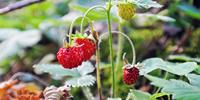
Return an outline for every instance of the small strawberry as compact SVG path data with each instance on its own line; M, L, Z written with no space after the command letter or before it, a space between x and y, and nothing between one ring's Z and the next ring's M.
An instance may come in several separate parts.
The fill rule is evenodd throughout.
M84 61L89 60L94 53L95 53L96 47L95 42L94 44L93 40L84 38L77 38L76 40L75 38L75 43L79 45L79 47L77 48L79 48L81 53L80 54L82 57Z
M60 48L58 52L57 51L57 56L58 62L62 65L63 65L64 68L69 68L69 69L77 67L82 64L82 62L90 59L93 54L94 54L96 49L96 45L95 45L94 41L88 38L82 37L73 37L73 44L71 45L67 45L67 47ZM80 36L79 33L78 35Z
M81 59L79 52L81 51L76 47L70 47L68 48L60 48L57 54L57 58L59 63L62 65L63 65L64 68L69 68L69 69L73 68L78 67L79 64L80 66L83 61L82 58Z
M132 84L136 83L137 80L139 76L139 69L138 69L136 64L135 66L128 64L127 63L124 67L123 72L123 79L124 83L128 85L132 85Z
M134 16L136 11L135 7L132 3L124 2L120 2L117 4L118 10L118 14L121 18L125 20L129 20Z

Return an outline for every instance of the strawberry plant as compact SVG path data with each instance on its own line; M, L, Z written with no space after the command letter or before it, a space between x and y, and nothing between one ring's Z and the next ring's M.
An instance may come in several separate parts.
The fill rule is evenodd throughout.
M62 37L63 39L62 46L60 46L56 53L57 60L50 64L54 57L49 58L45 56L39 63L33 65L34 71L39 75L45 73L50 74L52 79L59 81L59 87L53 86L54 85L46 86L44 90L33 91L29 90L27 83L23 86L27 88L15 89L14 87L18 84L15 76L8 81L0 84L0 99L11 98L18 100L26 99L37 100L41 99L48 100L70 100L80 95L71 93L70 92L74 89L81 89L86 99L91 100L123 100L121 99L131 100L199 100L200 96L200 75L199 59L181 55L171 55L166 59L158 58L160 57L149 58L143 61L136 60L136 53L133 41L127 34L126 28L122 27L127 25L128 21L139 18L144 18L144 23L147 16L151 21L147 25L151 25L157 20L169 22L174 22L175 19L161 15L168 11L164 11L158 14L142 13L137 13L137 10L143 10L143 12L151 8L160 8L163 6L156 1L150 0L116 0L118 1L109 0L103 5L96 5L88 8L73 6L73 9L83 12L83 14L73 19L69 28L69 32ZM5 40L0 47L2 52L0 52L0 62L9 57L16 54L25 48L35 44L41 39L40 31L27 33L17 34L21 32L17 30L11 30L17 33L10 33L4 37L0 37L0 40ZM61 38L52 32L49 28L51 28L50 22L44 22L40 26L41 29L45 34L53 34L51 37L46 37L51 39L58 44L60 42L54 38ZM106 21L106 30L99 32L95 28L94 23L99 21L97 20L102 20ZM105 49L109 49L109 59L106 63L102 61L101 56ZM135 85L145 83L147 80L151 87L145 86L138 89ZM123 52L124 43L126 47L130 45L132 52L124 53ZM108 38L108 46L102 48L100 43L103 43L105 38ZM63 15L62 11L65 4L60 3L61 8L58 7L57 12ZM116 34L118 37L117 42L118 42L117 46L113 45ZM116 32L112 25L114 22L118 24ZM19 37L26 37L28 42L24 41ZM153 88L154 90L147 92L148 88ZM181 7L180 8L188 13L188 10ZM74 28L77 23L80 28ZM15 91L13 96L9 91ZM48 23L47 28L42 25L47 24ZM12 35L20 35L13 38ZM36 78L39 82L43 84L43 82ZM118 48L115 53L115 46ZM45 33L48 29L50 33ZM123 89L125 85L128 89ZM132 56L132 60L130 63L129 61ZM13 50L12 47L18 48ZM38 0L41 2L45 0ZM125 39L128 41L126 44ZM70 1L64 1L68 3ZM133 32L136 32L133 28ZM131 35L135 37L135 34ZM51 54L46 56L52 56ZM109 81L105 83L104 81ZM174 54L174 52L170 53ZM36 90L36 88L32 89ZM85 98L79 97L83 99Z

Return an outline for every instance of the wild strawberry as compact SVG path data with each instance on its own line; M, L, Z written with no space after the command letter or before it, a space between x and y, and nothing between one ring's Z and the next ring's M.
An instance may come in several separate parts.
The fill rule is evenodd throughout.
M76 40L75 38L75 43L77 43L79 47L78 47L80 50L80 54L82 57L84 61L89 60L90 59L92 55L94 55L96 48L96 46L94 42L92 41L94 40L83 38L77 38Z
M134 5L132 3L124 2L120 2L117 4L118 10L118 14L122 19L126 20L130 20L134 15L136 10Z
M91 57L95 52L96 47L94 42L91 40L87 38L75 38L74 41L73 45L70 46L65 48L60 48L58 52L57 51L57 56L58 62L62 65L63 65L64 68L69 68L69 69L77 67L82 64L82 62L90 59Z
M71 47L67 48L60 48L58 52L57 51L57 56L58 62L62 65L63 65L64 68L70 68L68 69L74 68L79 66L77 65L82 65L80 64L84 61L83 60L80 56L80 52L79 48L75 47Z
M133 66L133 65L128 64L124 66L123 73L123 79L124 83L128 85L132 85L132 84L136 83L137 80L139 75L139 68L138 70L137 66Z

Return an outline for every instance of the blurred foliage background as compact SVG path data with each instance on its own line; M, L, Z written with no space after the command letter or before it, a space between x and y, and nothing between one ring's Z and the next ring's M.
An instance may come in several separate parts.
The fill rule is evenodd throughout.
M42 61L40 60L46 58L44 62L52 62L57 63L55 56L58 49L62 46L62 42L64 35L68 32L71 22L74 18L83 14L91 6L99 4L105 5L105 0L46 0L46 1L16 10L0 16L0 82L9 79L15 72L28 72L34 74L36 73L31 66ZM137 58L137 62L152 57L160 57L166 59L171 54L179 54L188 56L194 58L200 57L200 0L156 0L164 6L159 9L153 9L153 8L146 10L138 8L136 16L132 20L127 22L122 26L123 30L132 40L136 48ZM89 17L96 22L94 22L94 27L100 34L106 31L106 17L104 13L98 10L89 14ZM109 59L108 40L103 40L101 46L101 54L102 66L109 66ZM102 68L103 92L108 93L104 96L108 96L111 80L109 74L111 70ZM151 86L148 81L141 78L135 86L138 89L152 93L155 91ZM125 98L129 87L123 84L121 77L121 72L119 72L118 80L119 82L118 94L123 98ZM47 74L37 75L48 82L57 86L60 86L62 82L56 79L52 79ZM112 23L113 30L117 30L118 24L118 18L116 12L116 7L112 11ZM123 51L127 53L127 58L131 61L131 49L127 42L123 42ZM20 0L0 0L0 7L2 8L12 3L19 1ZM83 94L78 88L74 88L72 94L76 94L75 100L83 100L79 98L83 96ZM117 53L117 35L114 35L114 48ZM80 20L75 24L74 31L79 30ZM169 16L167 18L154 15L155 14ZM143 16L141 13L149 13ZM94 89L91 89L95 92L98 92ZM91 87L95 88L96 86Z

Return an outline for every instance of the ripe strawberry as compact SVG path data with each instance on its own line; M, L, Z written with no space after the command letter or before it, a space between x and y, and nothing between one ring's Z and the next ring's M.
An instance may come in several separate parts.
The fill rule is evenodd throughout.
M60 48L57 54L57 58L59 63L62 65L63 65L64 68L70 68L68 69L74 68L79 66L77 65L81 65L82 61L83 61L81 57L80 58L79 49L76 47L71 47L67 48Z
M133 66L129 64L127 65L125 65L123 71L123 79L124 83L128 85L132 85L132 84L136 83L137 80L139 75L139 68L138 70L137 66Z
M95 53L96 47L95 43L90 39L81 38L77 38L76 40L75 38L75 43L77 43L79 47L77 48L79 48L81 53L80 54L82 57L84 61L89 60L94 53Z
M95 52L96 46L95 48L95 43L91 40L87 38L75 38L74 41L73 45L69 47L65 48L60 48L58 52L57 51L57 56L58 62L62 65L63 65L64 68L69 68L69 69L77 67L82 64L82 62L90 59L91 57Z
M122 19L126 20L130 20L134 15L136 10L134 5L132 3L124 2L119 2L117 6L118 8L118 14Z

